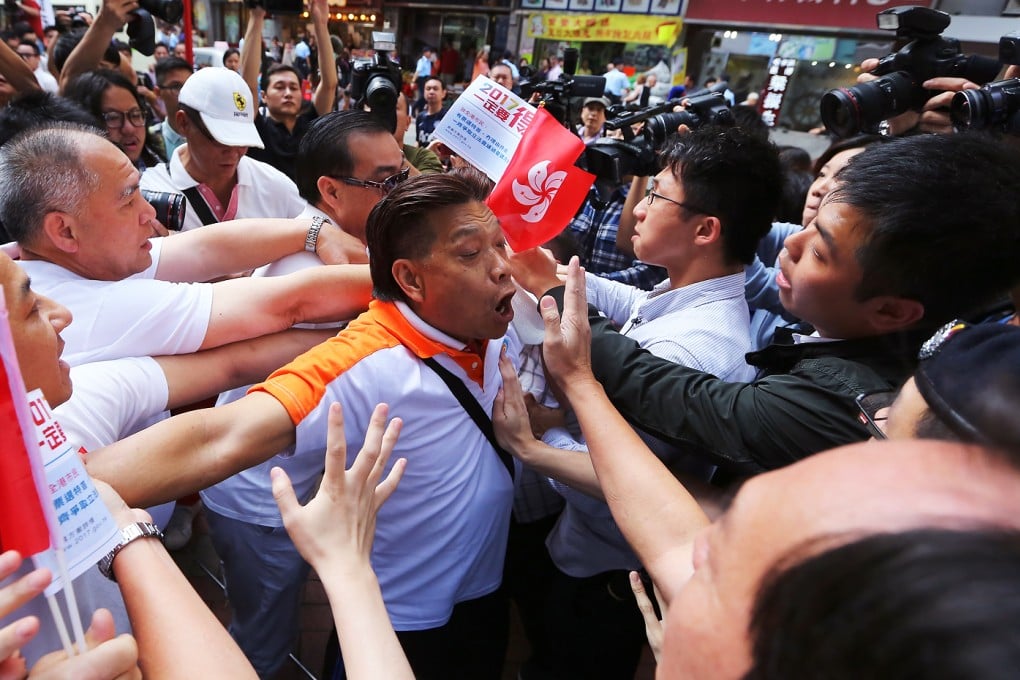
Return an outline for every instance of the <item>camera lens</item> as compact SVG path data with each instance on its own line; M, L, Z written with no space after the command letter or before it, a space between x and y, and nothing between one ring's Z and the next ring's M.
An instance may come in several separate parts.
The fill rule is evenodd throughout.
M1016 111L1020 111L1020 80L1015 78L988 84L977 90L966 90L956 93L951 101L950 112L953 122L962 129L986 129L1000 126L1007 131L1016 126L1010 119Z
M823 95L820 104L821 118L827 129L840 137L847 137L876 127L881 121L904 112L926 100L924 90L919 87L909 73L900 70L875 80L852 87L835 89Z
M183 226L187 206L184 200L184 195L179 193L142 190L141 192L144 199L150 203L156 212L155 219L168 229L174 231L180 231Z

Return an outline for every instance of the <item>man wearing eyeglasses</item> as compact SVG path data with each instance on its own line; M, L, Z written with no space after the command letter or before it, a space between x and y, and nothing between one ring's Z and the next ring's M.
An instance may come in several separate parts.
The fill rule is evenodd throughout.
M653 178L651 192L633 209L637 222L634 250L640 261L666 268L669 276L650 292L593 275L586 277L587 299L627 335L658 358L710 373L723 381L745 381L754 378L754 369L745 362L745 354L752 349L748 308L744 295L744 266L752 261L759 241L770 229L781 189L780 163L775 146L736 127L724 129L705 126L684 136L682 140L663 150L664 169ZM574 466L564 475L563 452L586 449L563 428L552 428L542 433L542 444L521 448L509 447L526 465L570 487L562 493L567 504L545 542L554 568L547 578L551 585L541 605L545 639L533 645L533 654L522 670L522 677L634 677L645 639L643 622L632 602L624 603L614 594L640 562L617 528L607 505L577 494L572 488L599 494L593 468ZM520 284L539 295L557 284L555 262L538 249L514 257L514 276ZM649 434L640 433L648 445L672 470L702 481L710 481L715 466ZM523 440L545 427L537 422L530 427Z
M254 122L256 104L247 85L238 73L222 67L209 67L192 74L181 87L175 121L186 142L175 151L167 163L148 168L141 178L142 189L185 193L188 204L183 230L190 230L208 224L242 218L292 218L300 214L306 205L293 182L285 175L269 165L245 156L248 146L263 146Z
M37 42L30 40L24 40L17 46L16 51L21 58L25 61L32 70L41 88L48 92L57 93L59 88L56 78L42 67L40 51Z
M214 544L230 587L229 596L232 608L230 631L262 677L269 677L283 664L297 637L300 597L309 569L283 527L281 516L273 500L269 467L280 466L300 485L303 480L317 478L322 469L322 457L290 455L285 451L266 463L254 466L204 490L201 495ZM308 206L300 217L328 220L364 242L368 215L379 201L409 176L409 168L394 138L383 124L366 112L353 110L329 113L314 120L302 140L296 157L297 185ZM303 268L322 265L320 259L309 253L297 253L254 271L253 277L282 275ZM223 393L216 405L222 407L246 396L248 386ZM266 617L271 617L275 625L265 626Z
M165 157L170 158L179 147L187 142L176 119L176 114L179 109L178 98L183 85L192 74L193 70L188 62L176 57L168 56L156 63L154 72L155 92L166 110L166 115L160 126L160 133L163 141Z

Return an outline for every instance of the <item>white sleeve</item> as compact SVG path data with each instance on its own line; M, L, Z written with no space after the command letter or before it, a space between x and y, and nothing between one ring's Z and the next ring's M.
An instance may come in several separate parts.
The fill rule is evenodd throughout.
M617 325L621 326L629 319L636 301L647 295L647 292L630 285L606 279L596 275L587 275L585 279L588 302L594 306Z
M165 375L156 361L148 357L139 357L92 363L74 367L71 374L74 390L71 399L54 409L54 414L72 443L91 451L113 443L139 430L166 409L169 392Z

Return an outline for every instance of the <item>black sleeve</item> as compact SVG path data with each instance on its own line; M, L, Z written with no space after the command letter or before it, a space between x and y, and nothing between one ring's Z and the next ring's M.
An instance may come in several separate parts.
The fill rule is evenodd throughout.
M781 467L814 453L867 438L866 429L856 420L855 391L848 388L838 371L813 370L770 376L751 383L728 383L712 375L659 358L639 347L635 341L618 333L594 307L589 307L589 318L592 329L592 362L594 373L621 414L635 426L693 455L701 456L734 473L745 474ZM562 305L562 287L549 292Z

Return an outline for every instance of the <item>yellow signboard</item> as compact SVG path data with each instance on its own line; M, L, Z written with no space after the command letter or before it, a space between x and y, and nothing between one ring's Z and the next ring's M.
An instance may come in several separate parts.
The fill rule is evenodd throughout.
M662 16L558 13L539 13L528 16L527 37L558 41L599 42L626 42L672 46L676 41L681 28L681 20Z

